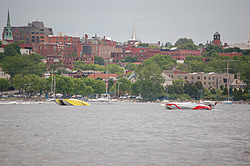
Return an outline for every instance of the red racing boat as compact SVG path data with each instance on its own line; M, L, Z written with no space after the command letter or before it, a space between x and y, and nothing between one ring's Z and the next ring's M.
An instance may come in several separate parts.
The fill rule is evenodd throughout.
M199 110L211 110L211 106L209 105L201 104L197 103L181 102L170 102L168 103L161 103L160 105L166 108L167 109L180 109L182 110L186 109Z

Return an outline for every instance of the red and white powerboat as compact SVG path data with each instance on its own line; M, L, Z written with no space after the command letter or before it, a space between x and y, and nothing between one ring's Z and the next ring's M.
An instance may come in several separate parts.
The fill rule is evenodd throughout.
M185 109L200 110L211 110L211 106L209 105L202 104L198 103L184 102L169 102L165 103L161 103L160 105L167 109L179 109L183 110Z

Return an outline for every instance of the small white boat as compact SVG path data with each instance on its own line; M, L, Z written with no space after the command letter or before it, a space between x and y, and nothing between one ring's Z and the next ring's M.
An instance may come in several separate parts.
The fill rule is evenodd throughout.
M222 104L233 104L233 101L232 101L226 100L228 101L223 101Z

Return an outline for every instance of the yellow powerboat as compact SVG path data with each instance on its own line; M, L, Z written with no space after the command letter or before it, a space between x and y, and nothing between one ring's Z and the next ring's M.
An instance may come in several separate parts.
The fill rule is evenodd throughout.
M76 99L55 99L55 101L58 105L63 106L88 106L90 105L86 102Z

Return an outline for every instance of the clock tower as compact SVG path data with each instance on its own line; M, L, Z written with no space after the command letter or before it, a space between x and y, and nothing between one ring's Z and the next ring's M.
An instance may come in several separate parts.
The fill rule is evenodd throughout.
M213 44L216 45L220 46L221 45L220 36L220 35L217 31L213 36Z

